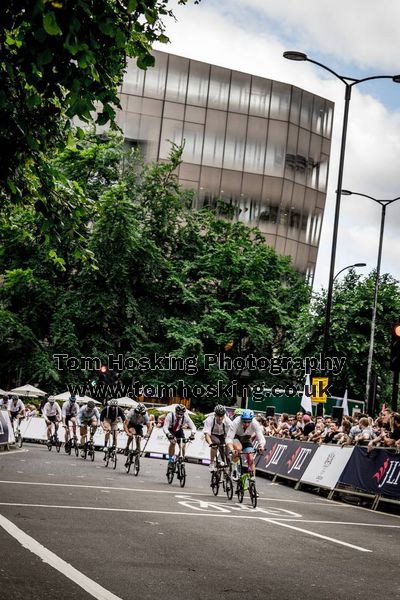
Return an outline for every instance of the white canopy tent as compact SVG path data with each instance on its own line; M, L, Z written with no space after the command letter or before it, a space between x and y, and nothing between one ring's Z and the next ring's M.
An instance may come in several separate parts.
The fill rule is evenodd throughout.
M93 400L96 405L102 404L96 400L94 400L88 396L76 396L77 402L78 404L82 404L87 403L88 400ZM70 396L73 395L69 392L67 391L65 392L64 392L54 396L54 399L57 400L61 401L65 401L69 400Z
M29 384L23 386L12 389L11 392L12 393L22 396L31 397L37 397L46 396L47 394L48 393L36 387Z
M177 403L173 404L164 406L156 407L156 410L160 412L174 412L176 408L179 405ZM189 410L190 409L186 409L187 414L193 415L195 414L194 412Z
M124 397L120 398L113 399L118 401L118 406L125 408L135 408L139 403L133 399L129 397Z

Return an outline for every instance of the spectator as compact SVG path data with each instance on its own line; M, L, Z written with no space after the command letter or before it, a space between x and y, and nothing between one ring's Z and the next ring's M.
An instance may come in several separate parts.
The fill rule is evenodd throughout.
M375 434L372 428L369 423L368 417L361 417L358 424L360 431L354 438L354 442L357 444L361 444L364 445L368 442L373 440L375 438Z
M328 431L325 430L323 435L321 439L321 442L326 444L329 443L337 443L336 438L336 437L339 432L339 427L337 421L331 420L330 426Z

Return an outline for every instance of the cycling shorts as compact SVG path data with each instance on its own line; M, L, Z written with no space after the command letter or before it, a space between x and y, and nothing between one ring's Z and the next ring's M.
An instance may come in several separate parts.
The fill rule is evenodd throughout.
M20 411L10 411L10 421L13 422L13 420L17 419L20 413ZM22 416L18 418L21 420L25 417Z
M106 431L110 431L115 432L113 431L118 431L118 425L117 421L112 421L112 420L108 418L104 418L103 425L103 426Z
M183 428L178 429L177 431L173 431L171 426L171 428L169 428L169 432L178 440L186 438L184 433Z
M253 446L251 442L251 437L247 436L236 436L233 441L237 441L241 443L243 452L251 452L254 450Z
M56 423L57 421L57 416L55 415L51 415L53 416L48 416L46 417L48 421L50 421L52 423Z
M69 422L73 419L75 419L76 422L76 416L72 415L66 415L65 418L65 422L68 427Z
M127 426L128 427L128 431L130 431L136 435L143 437L143 424L137 424L129 422Z

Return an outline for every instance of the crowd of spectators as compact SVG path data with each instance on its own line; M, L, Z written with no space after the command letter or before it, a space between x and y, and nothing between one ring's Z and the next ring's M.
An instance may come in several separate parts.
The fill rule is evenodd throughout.
M367 415L361 413L354 416L344 416L341 423L329 416L318 416L314 418L309 412L299 412L295 414L282 413L279 417L265 417L258 414L257 419L263 427L264 435L312 442L320 444L334 443L344 446L357 444L367 446L369 452L376 446L385 447L392 447L400 452L400 415L386 408L381 413L375 420Z

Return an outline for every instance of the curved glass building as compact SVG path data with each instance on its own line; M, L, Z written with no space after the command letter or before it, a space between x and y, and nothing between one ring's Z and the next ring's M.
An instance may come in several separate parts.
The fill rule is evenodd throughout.
M117 117L127 142L141 147L147 161L168 159L171 140L177 144L184 143L183 162L178 171L181 184L196 191L195 209L206 205L217 206L223 217L228 215L260 230L280 255L291 255L294 267L312 283L316 261L326 194L334 103L293 86L162 52L155 51L156 66L145 71L137 68L134 61L130 61L120 95L122 110Z

